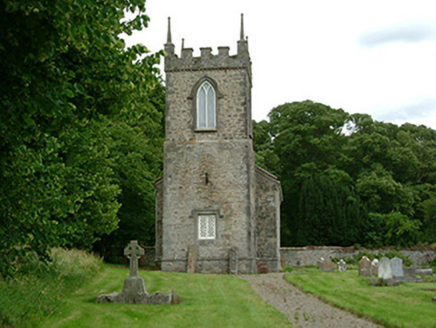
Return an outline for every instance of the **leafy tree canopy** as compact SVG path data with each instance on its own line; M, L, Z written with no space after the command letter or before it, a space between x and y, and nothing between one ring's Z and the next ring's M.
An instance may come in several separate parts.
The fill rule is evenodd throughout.
M326 245L337 245L348 246L354 244L371 246L394 245L411 245L420 242L435 242L434 200L436 196L436 131L426 127L406 124L400 127L389 123L376 122L367 114L349 114L340 109L333 109L328 106L310 101L283 104L271 110L268 121L253 124L255 148L258 164L278 175L282 185L284 196L282 207L282 242L283 246Z
M120 33L131 34L133 30L141 29L147 25L144 0L137 0L3 0L0 9L0 76L0 107L0 271L4 274L10 273L18 256L31 250L44 257L48 247L66 245L90 248L93 242L117 228L118 220L117 216L125 190L124 186L130 184L136 168L144 162L151 167L147 172L149 179L153 179L160 159L153 145L142 143L155 135L161 135L162 110L151 101L151 95L163 93L155 66L159 59L159 54L140 58L148 50L140 44L126 49ZM135 13L131 19L123 18L126 11Z

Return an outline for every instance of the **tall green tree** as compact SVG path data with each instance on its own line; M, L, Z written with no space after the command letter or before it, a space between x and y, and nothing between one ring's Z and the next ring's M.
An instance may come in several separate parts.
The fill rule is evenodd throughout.
M334 168L341 155L341 149L345 141L343 137L343 129L349 114L341 110L334 110L328 106L310 101L304 101L285 104L274 108L269 115L271 125L270 130L274 140L274 150L280 160L279 173L284 195L284 201L282 205L282 245L302 245L316 238L315 229L313 236L309 236L305 230L311 224L307 219L320 210L324 201L324 195L334 195L336 190L329 190L333 185L323 178L324 171ZM326 181L322 187L314 188L313 182ZM303 195L313 194L315 199L302 199ZM320 202L317 206L311 201ZM314 225L318 219L313 217ZM325 244L327 240L320 238ZM317 231L322 231L321 225ZM339 172L345 176L346 172ZM341 170L336 169L336 174Z
M408 124L399 127L393 124L374 121L368 114L349 114L340 109L333 109L328 106L308 101L280 105L269 113L270 122L263 121L254 125L255 150L261 155L256 158L265 168L270 169L274 166L282 184L284 199L282 206L282 244L286 246L297 245L348 245L357 244L371 246L396 245L411 245L421 242L434 243L434 204L436 184L435 174L436 170L436 131L423 126ZM275 156L262 154L265 149L272 150Z
M44 257L51 246L68 245L89 248L100 236L116 229L118 221L117 215L122 187L117 159L112 153L118 140L114 140L111 119L116 120L138 106L137 90L140 86L143 93L159 84L154 66L158 61L158 56L150 56L143 60L137 60L148 51L144 46L139 45L126 49L120 35L147 26L144 1L134 0L95 1L91 0L2 0L0 10L0 76L0 196L0 270L2 274L10 273L18 256L31 250ZM127 10L135 14L131 19L123 18Z
M266 121L264 120L260 122L253 121L253 145L256 157L256 165L257 165L276 175L278 174L280 162L278 157L274 150L274 146L270 129L271 125Z

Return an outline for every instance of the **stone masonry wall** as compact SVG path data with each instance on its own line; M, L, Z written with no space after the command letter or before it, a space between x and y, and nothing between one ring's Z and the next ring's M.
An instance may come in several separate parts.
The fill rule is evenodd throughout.
M250 118L247 112L248 96L244 88L250 87L247 72L241 69L234 69L236 70L192 71L171 72L167 73L167 109L165 125L166 127L166 140L177 140L181 141L198 140L219 140L246 139L251 132L248 125ZM196 99L194 86L204 78L209 78L217 83L217 90L218 95L217 104L217 127L216 131L201 132L195 130L196 120Z
M340 258L347 259L357 255L361 251L351 247L297 247L293 248L287 247L289 248L280 248L281 262L282 268L289 266L293 266L297 267L307 265L317 265L317 261L320 257L329 258ZM421 265L436 260L436 248L422 248L410 249L403 249L399 251L410 259L415 265ZM156 251L156 247L145 247L146 253L144 262L140 264L154 264L155 260L154 255ZM368 252L378 253L383 251L387 252L391 249L369 249Z
M155 245L156 249L155 254L155 261L160 262L162 258L163 251L162 247L163 231L163 221L162 223L163 215L163 179L159 179L155 184L155 196L156 200L155 209L156 220L155 229Z
M280 251L281 255L282 267L289 266L293 266L297 267L309 265L317 265L317 262L321 257L325 258L338 258L347 259L358 255L364 249L357 249L353 247L290 247L288 248L281 248ZM421 248L413 248L398 250L403 254L409 258L415 265L421 265L433 261L436 256L436 248L429 248L423 247ZM393 249L365 249L371 253L381 253L389 251Z
M237 246L239 259L239 272L253 272L255 268L254 229L253 223L254 201L254 154L252 149L250 104L251 100L251 80L249 66L249 59L242 56L230 57L227 50L221 47L219 56L214 56L206 49L202 49L202 58L191 58L188 51L184 50L184 57L180 59L173 55L167 57L165 65L167 86L166 139L164 146L164 159L162 241L162 271L186 271L187 253L189 245L198 244L200 248L195 272L228 273L229 253L230 248ZM216 129L204 131L196 131L196 87L206 78L214 86L217 96L216 100L217 124ZM198 240L197 213L208 211L216 214L216 238L212 240Z
M267 172L257 167L256 170L256 222L257 262L259 271L277 272L280 268L280 215L279 211L280 207L280 186L278 181L271 175Z
M248 226L247 200L249 191L248 170L247 165L249 142L241 140L229 142L189 142L185 143L173 142L166 142L165 163L166 167L164 185L163 254L162 270L185 271L187 250L189 245L200 244L198 265L207 258L211 261L227 260L229 249L234 246L239 247L239 253L242 258L253 258L246 245L249 239ZM197 224L195 211L214 211L218 213L216 225L217 236L215 240L209 241L197 239ZM175 263L167 264L178 260L177 268ZM250 271L248 267L239 270ZM224 273L227 268L221 269ZM213 269L214 273L219 270Z

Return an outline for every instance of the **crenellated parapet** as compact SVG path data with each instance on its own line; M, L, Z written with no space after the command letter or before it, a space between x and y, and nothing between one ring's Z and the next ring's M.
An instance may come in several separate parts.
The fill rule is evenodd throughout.
M167 42L164 49L167 54L165 58L165 72L186 71L209 70L246 69L251 79L251 62L248 49L248 41L244 39L243 18L241 15L241 38L237 43L237 54L233 55L230 55L230 47L218 47L218 53L214 54L212 48L208 47L200 48L200 56L195 57L193 54L194 50L191 48L185 48L182 44L181 54L180 58L175 52L175 47L171 39L171 32L170 19L168 22L168 33Z

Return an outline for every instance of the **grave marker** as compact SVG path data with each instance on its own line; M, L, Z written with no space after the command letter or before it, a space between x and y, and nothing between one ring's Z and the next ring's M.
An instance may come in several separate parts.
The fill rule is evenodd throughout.
M230 274L238 274L238 249L235 245L235 247L230 248L229 253L229 270Z
M143 254L144 256L144 249L138 245L138 241L131 241L128 246L124 250L124 254L129 260L129 276L124 281L123 289L122 293L112 293L98 296L97 303L116 303L139 304L174 304L176 297L175 293L147 293L143 279L138 276L138 261Z
M137 244L139 243L135 240L131 241L129 245L124 249L124 255L129 259L130 277L138 277L138 260L140 259L141 255L145 255L144 249Z
M370 276L371 274L371 262L368 257L365 256L359 261L358 266L358 275L361 276Z
M378 259L374 259L371 264L371 275L374 276L378 276L378 274L379 264L380 264Z
M390 260L391 263L391 267L393 278L399 281L405 280L404 279L403 261L401 258L395 257Z
M347 270L347 266L346 262L342 259L338 262L338 271L341 272L345 272Z
M190 245L188 248L188 254L187 269L187 273L195 273L196 266L199 252L199 248L198 245Z
M327 258L329 259L324 260L321 264L321 270L327 272L333 272L335 268L335 264L333 263L331 259Z
M390 260L386 257L382 257L380 260L380 263L378 271L378 277L385 280L393 278Z

